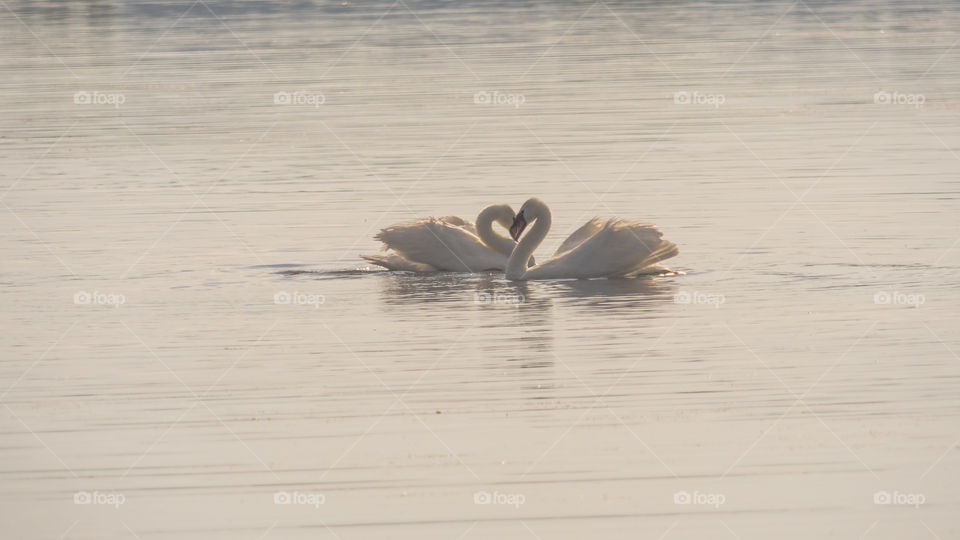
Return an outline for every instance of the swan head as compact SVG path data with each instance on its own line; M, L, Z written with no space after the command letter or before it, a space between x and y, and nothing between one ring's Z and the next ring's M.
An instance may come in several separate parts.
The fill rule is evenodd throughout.
M525 210L521 209L520 213L517 213L510 226L509 231L512 238L517 241L527 225L525 214Z
M515 217L515 213L512 207L507 204L494 204L484 208L479 215L477 222L479 227L481 221L487 219L494 223L497 223L505 229L509 229L511 227Z
M514 218L512 223L509 228L510 233L513 239L517 241L524 231L528 223L534 221L541 216L544 211L549 212L545 203L537 198L531 198L526 201Z
M515 212L511 206L507 204L498 204L494 206L495 210L494 217L494 221L500 225L505 229L510 229L515 218Z

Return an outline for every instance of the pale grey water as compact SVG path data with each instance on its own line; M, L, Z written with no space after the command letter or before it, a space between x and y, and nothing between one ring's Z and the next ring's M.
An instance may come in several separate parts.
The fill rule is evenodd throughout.
M5 538L583 538L956 538L960 464L958 174L960 170L960 10L955 2L444 3L405 1L394 3L5 3L0 10L3 307L0 367L0 513ZM593 214L654 221L682 251L670 264L688 273L680 278L512 284L497 274L406 276L368 269L358 255L377 251L372 234L389 223L432 214L472 217L490 202L519 204L534 195L551 205L556 222L540 256ZM275 304L280 292L316 295L317 306ZM474 104L475 93L495 91L523 104ZM274 92L296 92L321 104L274 104ZM276 492L296 493L323 505L275 504ZM124 101L118 105L74 103L76 92ZM477 294L526 299L522 305L476 303ZM475 504L481 491L523 505ZM874 504L876 492L923 504ZM674 503L682 495L719 505Z

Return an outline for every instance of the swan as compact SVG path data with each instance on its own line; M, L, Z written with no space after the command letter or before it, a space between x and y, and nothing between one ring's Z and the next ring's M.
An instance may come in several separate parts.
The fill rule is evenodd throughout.
M528 267L528 262L533 252L545 238L551 226L552 216L549 207L538 198L531 198L524 203L510 227L510 234L514 240L518 240L529 222L533 223L530 231L519 243L513 251L506 266L506 279L516 280L616 277L625 277L648 273L654 269L657 273L670 270L655 263L676 256L679 252L676 245L662 238L662 233L655 225L634 221L611 219L604 222L596 218L589 221L568 237L553 256L539 265Z
M420 219L393 225L383 229L374 238L384 243L384 251L393 249L393 253L378 255L360 255L366 260L387 269L420 272L446 271L475 272L494 269L503 270L516 243L513 239L494 232L492 226L495 221L506 229L512 225L515 215L511 206L506 204L496 204L485 207L477 216L476 225L456 216Z

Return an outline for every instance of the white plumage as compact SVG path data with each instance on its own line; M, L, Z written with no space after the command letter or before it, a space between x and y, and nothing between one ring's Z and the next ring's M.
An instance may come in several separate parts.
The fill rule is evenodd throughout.
M663 234L654 224L618 219L611 219L604 222L596 218L589 221L568 237L552 257L538 265L528 268L528 259L546 236L552 223L552 217L548 206L539 199L533 198L524 203L511 228L511 234L518 239L529 221L533 224L530 231L515 248L507 264L506 275L508 279L527 280L577 278L626 277L648 273L670 271L656 263L677 255L679 251L676 245L664 239Z
M400 270L420 272L442 271L473 272L496 269L503 270L515 244L512 239L495 233L492 228L494 221L506 228L510 226L515 215L511 206L503 204L487 206L478 215L476 225L455 215L438 218L427 218L396 224L383 229L374 237L384 244L383 249L394 252L381 255L362 255L364 259L390 270Z

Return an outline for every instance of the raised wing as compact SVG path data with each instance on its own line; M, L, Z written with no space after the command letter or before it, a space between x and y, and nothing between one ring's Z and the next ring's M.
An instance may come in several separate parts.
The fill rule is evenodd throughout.
M475 235L477 235L477 231L474 223L463 219L457 216L443 216L436 219L449 224L455 226L462 228Z
M674 244L662 239L662 232L654 225L641 222L610 219L597 232L569 250L553 257L527 272L526 279L552 279L575 278L620 277L633 274L646 267L677 254L678 250Z
M591 237L603 228L603 223L599 218L594 217L571 234L559 247L553 255L557 255L570 250L577 246L587 239Z
M385 244L386 249L392 249L407 260L431 266L438 270L468 272L474 272L505 267L507 257L489 248L474 234L467 229L436 218L428 218L394 225L383 229L375 238Z

